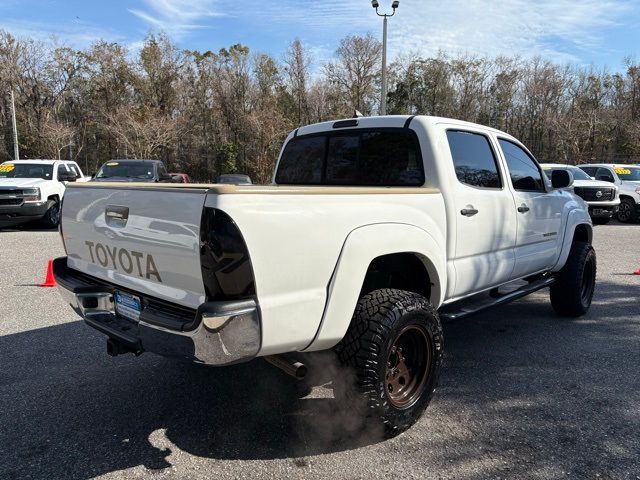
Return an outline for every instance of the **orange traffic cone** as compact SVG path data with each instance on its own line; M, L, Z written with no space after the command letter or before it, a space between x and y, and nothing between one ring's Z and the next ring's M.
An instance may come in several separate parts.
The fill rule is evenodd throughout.
M39 285L41 286L39 287L55 287L58 285L57 284L54 277L53 270L53 260L48 260L48 261L45 281Z

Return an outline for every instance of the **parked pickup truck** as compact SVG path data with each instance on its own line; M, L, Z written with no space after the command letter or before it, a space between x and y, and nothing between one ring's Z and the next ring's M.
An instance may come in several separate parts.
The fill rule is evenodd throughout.
M334 382L336 397L367 402L369 415L391 436L409 427L421 415L434 393L443 359L442 319L460 319L483 309L513 300L548 286L552 306L560 316L582 316L590 307L595 285L596 258L592 244L592 224L583 201L565 190L572 181L567 171L552 172L549 180L528 150L512 136L487 127L444 118L393 116L342 120L301 127L287 137L270 186L92 183L71 186L64 202L61 231L67 255L54 261L54 275L71 305L92 327L106 334L110 354L147 351L209 365L226 365L267 356L286 363L293 353L333 350L352 382Z
M163 162L158 160L113 160L103 164L92 181L101 182L173 182L173 178L167 171Z
M89 180L83 174L77 163L72 161L46 160L20 160L0 163L0 227L14 226L31 221L38 220L45 228L53 228L58 225L61 202L68 182L81 182Z
M638 220L640 216L640 166L625 165L619 164L585 164L578 167L595 179L600 181L604 181L615 185L619 190L620 203L617 218L620 222L627 223Z
M568 189L580 197L587 203L590 215L594 224L607 224L617 212L620 204L620 200L617 187L608 182L592 179L586 172L575 166L560 164L542 164L541 166L546 173L550 173L556 170L563 169L569 171L574 179L573 186Z

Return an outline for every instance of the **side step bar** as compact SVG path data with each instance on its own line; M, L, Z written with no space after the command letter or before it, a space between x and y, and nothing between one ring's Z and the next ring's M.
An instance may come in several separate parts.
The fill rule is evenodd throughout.
M458 306L454 304L445 306L439 313L440 318L447 321L463 319L470 316L492 307L508 303L523 297L541 289L548 287L555 282L555 277L546 277L533 281L511 292L492 298L485 298L475 303L471 303L467 300L464 305Z

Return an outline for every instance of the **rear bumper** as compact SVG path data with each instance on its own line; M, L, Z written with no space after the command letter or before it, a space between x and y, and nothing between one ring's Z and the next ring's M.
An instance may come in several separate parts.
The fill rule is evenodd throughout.
M53 261L54 275L62 295L87 324L106 335L112 340L126 346L128 351L139 353L146 351L203 364L220 366L248 361L256 356L261 346L261 327L258 307L254 300L244 300L224 302L206 302L196 310L188 310L176 305L166 304L164 309L161 303L134 292L130 292L142 298L143 309L138 323L116 314L113 294L117 290L126 290L88 276L67 267L67 257L61 257Z
M47 212L49 205L49 201L42 201L44 202L32 203L24 203L14 206L0 205L0 226L8 226L15 225L42 218Z

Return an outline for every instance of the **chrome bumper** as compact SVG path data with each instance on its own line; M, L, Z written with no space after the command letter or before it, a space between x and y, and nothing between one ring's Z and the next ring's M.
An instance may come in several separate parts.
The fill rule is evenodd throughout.
M158 305L150 306L143 296L143 310L138 323L116 314L113 293L119 288L67 268L66 257L55 259L53 268L59 291L72 307L89 325L107 335L110 339L126 346L128 351L139 353L146 351L208 365L222 366L250 360L256 356L261 347L261 330L259 312L254 299L225 302L206 302L190 314L181 315L171 314L172 327L167 326L167 316Z

